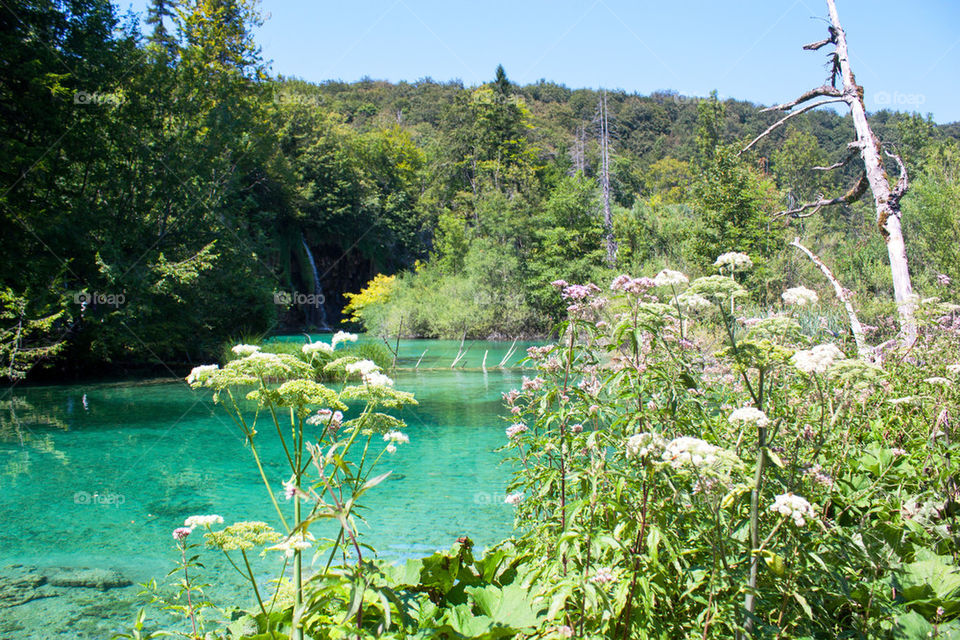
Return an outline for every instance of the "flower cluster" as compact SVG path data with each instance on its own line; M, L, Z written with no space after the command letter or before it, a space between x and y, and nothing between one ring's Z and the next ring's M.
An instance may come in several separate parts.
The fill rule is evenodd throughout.
M182 541L191 534L194 529L199 526L209 529L212 524L223 524L223 518L218 515L195 515L187 518L184 523L184 527L179 527L174 530L172 534L174 539L178 541Z
M799 370L804 373L824 373L838 360L844 359L845 355L833 343L828 343L816 346L809 350L799 350L791 357L790 362Z
M731 424L738 425L754 424L759 427L768 427L771 421L763 411L753 407L743 407L735 410L731 413L728 419Z
M383 435L383 440L388 443L386 450L391 453L395 453L397 444L408 444L410 441L409 436L402 432L398 431L392 431Z
M178 541L182 541L188 536L192 533L193 529L188 527L179 527L173 530L173 538Z
M596 584L606 584L614 581L614 576L611 569L607 567L599 567L594 573L594 575L589 579Z
M527 426L521 423L517 423L512 425L505 430L506 436L511 439L527 431Z
M657 274L653 279L656 286L661 287L676 287L688 283L689 281L688 277L679 271L664 269Z
M255 345L243 344L239 344L232 347L231 350L233 353L241 357L249 356L260 351L260 347Z
M515 492L507 495L504 500L504 503L515 506L520 503L523 499L523 495L519 492Z
M263 521L241 521L228 526L221 531L211 532L205 534L208 546L226 551L233 550L245 550L277 542L283 537Z
M562 291L562 298L566 300L582 301L601 291L594 283L589 283L585 285L575 284L565 286Z
M819 299L817 293L814 291L802 286L790 288L783 292L782 298L786 304L794 306L803 306L816 304Z
M675 469L680 469L689 465L696 467L711 466L716 462L721 451L720 447L708 443L701 439L685 436L674 439L667 444L662 454L662 459Z
M622 274L613 280L610 289L623 291L635 295L641 295L657 285L653 279L647 277L633 278L626 274Z
M297 550L305 550L310 548L315 540L314 536L308 532L298 531L282 542L267 548L269 550L282 551L289 558L293 557Z
M321 341L305 343L300 350L306 355L311 356L317 353L322 353L331 354L334 352L334 348L332 344L325 343Z
M209 527L215 524L222 524L224 521L222 517L218 515L195 515L187 518L184 523L184 526L192 528L199 526L204 527Z
M380 367L372 361L365 359L350 363L345 366L345 370L348 374L361 375L361 376L380 371Z
M377 387L384 388L393 386L394 381L386 375L379 372L372 372L363 375L362 379L365 385L373 387Z
M816 515L812 505L804 498L789 492L788 493L777 495L773 504L771 505L770 510L783 516L792 518L795 525L799 527L805 525L807 518L815 518Z
M342 331L338 331L331 339L331 345L334 350L340 342L356 342L358 339L358 335Z
M727 252L719 256L714 263L715 267L721 268L728 266L733 270L740 269L750 269L753 265L752 261L747 254L740 252Z
M630 458L637 457L642 459L662 451L665 445L663 439L656 433L644 432L631 436L626 443L626 457Z

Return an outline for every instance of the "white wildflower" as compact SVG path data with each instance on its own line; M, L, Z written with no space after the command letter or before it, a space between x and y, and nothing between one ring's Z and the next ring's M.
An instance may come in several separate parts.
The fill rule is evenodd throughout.
M678 301L688 310L699 310L713 307L713 303L705 297L697 293L690 292L686 292L678 297Z
M187 383L191 386L202 386L213 374L219 370L219 366L215 364L210 365L204 365L193 368L186 379Z
M372 372L363 375L363 381L367 386L376 387L391 387L394 385L394 381L384 374L377 372Z
M208 527L214 524L222 524L224 521L222 517L218 515L195 515L187 518L184 523L184 526L192 528L199 526L204 527Z
M312 355L319 352L329 354L333 353L334 349L332 345L320 341L303 344L302 351L305 355Z
M313 535L308 532L299 532L294 534L279 544L268 547L269 550L283 551L287 558L293 557L297 550L303 551L310 548L315 539Z
M385 449L389 453L394 453L397 451L397 447L393 444L388 444Z
M774 503L770 506L770 510L783 516L792 518L796 526L803 526L806 522L806 518L814 518L816 515L812 505L804 498L788 492L775 497Z
M520 503L523 499L523 495L519 492L515 492L510 494L505 497L504 502L505 504L514 505L514 506Z
M836 361L846 357L833 343L827 343L816 346L809 350L800 350L794 353L790 361L799 371L806 373L824 373Z
M960 363L956 364L947 365L946 367L947 371L952 374L960 374Z
M740 252L727 252L718 257L714 264L715 267L721 268L728 265L734 269L750 269L753 265L752 261L747 254Z
M720 448L698 438L683 436L668 442L661 458L674 468L679 469L687 465L692 465L696 467L713 465L717 460Z
M382 369L375 363L373 361L365 359L350 363L345 366L345 371L349 374L358 374L362 376L367 375L371 373L378 372Z
M790 288L783 292L782 298L786 304L798 306L812 305L818 303L818 296L816 292L807 288L799 285L798 287Z
M243 344L237 344L231 348L231 351L238 356L243 357L251 355L260 351L260 347L255 345Z
M939 376L924 378L924 382L935 385L952 386L952 381L947 378Z
M389 442L396 443L405 444L409 443L409 436L402 432L398 431L392 431L383 435L383 440Z
M356 342L358 339L358 335L342 331L339 331L332 337L331 342L332 348L336 348L339 343L344 342Z
M729 422L736 425L741 424L755 424L759 427L765 427L769 425L771 421L763 411L753 407L742 407L733 411L728 418Z
M677 286L688 283L689 281L688 277L679 271L664 269L657 274L653 279L656 286Z
M628 458L637 457L644 458L663 449L664 443L662 439L658 434L647 432L632 435L626 442L626 455Z

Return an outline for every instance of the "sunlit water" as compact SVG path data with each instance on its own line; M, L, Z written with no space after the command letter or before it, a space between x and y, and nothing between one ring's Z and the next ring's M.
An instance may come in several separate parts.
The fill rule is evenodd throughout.
M227 522L256 519L278 524L240 431L205 392L195 392L181 382L167 381L21 388L6 391L0 446L0 638L107 638L116 630L127 630L140 603L138 583L154 578L161 582L174 564L172 530L191 514L220 513ZM468 342L469 351L456 370L449 367L460 347L457 341L402 341L396 387L415 393L420 405L402 412L412 441L380 463L392 476L365 497L365 539L386 561L425 555L468 535L482 548L511 534L512 510L502 502L510 472L495 449L504 444L501 393L519 384L520 370L496 368L510 344ZM19 574L12 564L49 573L52 567L116 569L135 586L100 591L94 588L37 586L34 593L45 597L11 607L10 602L23 599L24 589L10 594L11 577ZM200 578L212 584L207 595L219 604L252 604L237 575L214 551L203 551L206 568ZM277 488L290 473L270 423L260 423L259 448ZM257 572L264 579L277 567L273 556L257 561ZM526 345L521 345L507 364L516 364ZM479 370L486 352L488 371Z

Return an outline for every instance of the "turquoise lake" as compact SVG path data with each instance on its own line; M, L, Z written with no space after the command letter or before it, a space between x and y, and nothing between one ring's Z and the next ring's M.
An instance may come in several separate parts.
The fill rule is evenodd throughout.
M153 578L162 583L175 561L171 533L188 515L216 513L228 522L259 519L275 524L275 516L241 433L207 392L192 391L182 380L167 380L8 388L2 392L3 414L0 424L0 517L5 526L0 529L0 638L109 638L114 631L128 631L141 600L138 584ZM415 394L420 404L403 412L411 442L381 461L381 471L393 471L389 479L365 496L365 538L384 560L396 561L446 548L466 534L481 548L511 535L513 509L502 502L510 471L495 450L505 442L501 392L519 386L522 371L515 366L530 343L520 344L503 369L497 366L511 344L473 342L456 369L449 368L460 346L454 341L401 341L396 387ZM237 575L216 552L203 550L208 597L219 604L252 604ZM107 589L54 586L35 577L69 573L83 568L115 570L134 586ZM265 467L278 489L289 472L278 443L262 422L258 439ZM274 576L278 565L271 557L258 561L257 570L263 579ZM486 353L487 371L479 369Z

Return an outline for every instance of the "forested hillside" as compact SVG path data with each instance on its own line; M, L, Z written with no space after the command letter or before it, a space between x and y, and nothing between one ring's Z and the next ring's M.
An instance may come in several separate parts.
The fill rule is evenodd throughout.
M805 113L743 155L737 152L777 118L754 104L660 93L649 96L568 88L548 81L517 87L500 67L485 86L467 87L455 82L315 84L270 75L250 31L259 20L254 2L154 1L144 37L136 16L121 16L108 1L10 0L10 11L0 11L0 190L2 361L8 379L34 371L90 371L100 366L194 362L217 352L224 338L339 325L347 293L357 293L379 274L378 285L352 301L351 315L384 334L460 338L546 335L564 311L549 282L608 281L610 272L643 273L669 266L697 274L710 272L717 254L733 250L747 252L757 267L750 275L761 305L800 278L820 283L814 268L787 243L800 235L856 294L868 321L881 325L891 288L884 247L869 201L838 207L801 220L774 215L796 202L842 194L856 182L856 170L815 171L842 158L853 135L850 119L829 111ZM957 125L935 126L930 118L881 112L871 116L875 131L909 166L913 186L903 203L906 240L917 290L927 295L943 277L960 278Z

